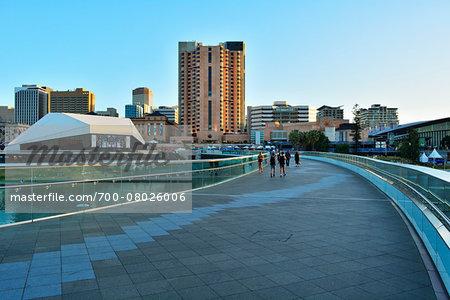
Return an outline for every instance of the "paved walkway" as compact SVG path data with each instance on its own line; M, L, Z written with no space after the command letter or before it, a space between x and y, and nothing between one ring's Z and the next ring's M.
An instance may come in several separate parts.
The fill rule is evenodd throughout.
M220 185L194 192L194 209L192 214L147 215L143 214L86 214L0 229L0 299L11 299L47 297L54 299L121 299L129 298L188 299L222 298L229 299L390 299L433 299L434 295L429 278L417 249L404 223L388 199L368 182L347 170L321 162L305 161L301 168L289 167L287 177L270 178L268 168L263 175L254 174Z

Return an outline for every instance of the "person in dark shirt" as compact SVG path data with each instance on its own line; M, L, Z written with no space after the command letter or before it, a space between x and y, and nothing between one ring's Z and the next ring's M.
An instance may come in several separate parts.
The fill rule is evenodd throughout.
M275 177L276 173L275 174L276 169L275 171L276 162L275 153L272 153L271 157L270 158L270 165L271 171L270 169L271 174L270 172L271 177Z
M288 149L285 155L286 161L286 166L290 167L289 166L291 157L290 151Z
M286 176L285 168L286 158L283 151L282 153L281 151L280 157L279 155L280 172L280 177L285 176Z
M296 152L294 157L295 159L295 163L297 168L300 164L300 156L298 152Z

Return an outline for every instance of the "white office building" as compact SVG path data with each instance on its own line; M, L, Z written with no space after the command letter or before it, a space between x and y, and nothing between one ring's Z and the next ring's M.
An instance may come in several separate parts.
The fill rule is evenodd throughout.
M171 106L173 107L165 106L160 106L156 109L153 109L153 112L158 112L161 114L166 116L170 122L178 123L178 106Z
M267 122L291 123L304 122L316 122L316 109L308 105L290 106L287 101L275 101L273 105L253 106L249 106L247 110L247 118L248 130L264 129Z
M15 87L15 99L14 122L17 123L32 125L48 113L49 109L49 101L51 89L37 85L22 85L22 87Z

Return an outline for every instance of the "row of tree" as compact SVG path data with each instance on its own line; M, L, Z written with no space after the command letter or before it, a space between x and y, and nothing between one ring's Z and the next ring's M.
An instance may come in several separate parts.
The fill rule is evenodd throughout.
M330 142L323 132L318 130L314 130L306 132L301 132L298 130L292 130L289 135L289 140L296 150L301 145L304 150L311 151L328 151L330 147Z

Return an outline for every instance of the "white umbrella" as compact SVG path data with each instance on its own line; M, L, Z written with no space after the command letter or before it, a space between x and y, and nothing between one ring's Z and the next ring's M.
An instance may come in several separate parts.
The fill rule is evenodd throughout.
M436 150L435 148L433 151L429 156L429 158L434 159L439 159L443 158Z
M426 154L425 155L424 151L420 157L420 162L425 163L429 162L428 161L428 158Z

